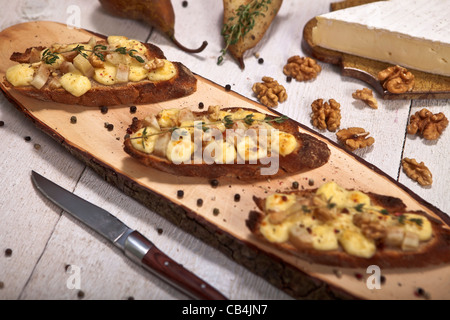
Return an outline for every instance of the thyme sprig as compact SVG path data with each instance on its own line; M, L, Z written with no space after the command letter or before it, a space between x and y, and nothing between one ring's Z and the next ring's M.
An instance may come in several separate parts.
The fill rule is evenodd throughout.
M79 43L76 47L68 52L77 52L85 58L88 59L88 54L85 52L91 52L101 60L105 62L105 53L110 53L117 52L124 55L128 55L136 60L141 63L145 63L145 60L140 56L136 54L138 50L132 49L129 50L125 47L120 47L113 50L109 49L104 45L97 45L92 48L94 50L86 49L84 45L79 45ZM58 58L58 52L52 52L47 48L43 53L42 57L42 61L49 65L53 64Z
M51 64L55 63L58 58L59 60L59 56L55 53L51 52L48 48L43 52L42 57L42 61L43 61L47 64Z
M227 23L224 24L222 28L221 33L225 40L225 48L221 50L221 55L218 57L217 62L218 65L222 63L225 55L230 45L234 45L250 31L252 30L255 24L255 18L261 15L265 16L264 12L268 11L268 6L271 2L271 0L252 0L246 5L240 5L236 12L236 16L229 18Z
M134 49L127 50L127 48L125 47L120 47L113 50L109 50L105 45L98 45L94 46L93 50L86 49L83 45L78 45L73 49L70 51L75 51L77 52L87 59L88 55L84 52L91 52L100 59L100 60L105 61L105 57L104 52L108 53L117 52L124 55L128 55L133 58L137 60L138 62L143 63L145 62L143 58L134 54L138 51Z
M416 224L420 227L422 227L424 221L420 218L409 218L409 219L403 214L400 215L396 216L394 215L398 222L399 223L403 225L407 221L409 221ZM310 207L303 205L301 210L305 213L309 213L313 211L311 209L321 208L318 206L314 206ZM332 202L332 197L328 199L326 204L326 208L330 210L334 208L336 205L336 203ZM352 208L359 212L363 212L365 204L363 203L359 203ZM389 215L389 213L386 209L382 209L380 210L376 210L379 212L383 215Z
M155 133L147 133L147 128L144 129L141 136L137 137L130 137L130 139L142 139L142 143L145 149L144 142L148 137L157 135L161 135L167 133L172 133L178 129L195 128L203 130L204 132L208 130L210 126L218 124L224 124L227 129L231 128L236 121L243 121L249 125L253 124L255 121L269 123L271 122L280 123L284 122L288 117L283 115L275 118L267 117L263 120L259 120L253 119L254 114L250 114L245 117L240 119L232 119L232 115L226 115L223 119L209 123L208 124L202 121L197 121L194 125L178 126L173 127L165 129Z

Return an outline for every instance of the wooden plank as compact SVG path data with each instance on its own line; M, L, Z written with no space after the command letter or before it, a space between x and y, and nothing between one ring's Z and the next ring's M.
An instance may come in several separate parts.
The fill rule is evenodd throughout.
M47 242L59 220L61 210L38 197L28 196L36 193L31 183L30 174L32 169L37 170L45 174L49 174L55 171L61 174L51 176L58 183L65 184L68 188L73 190L83 169L84 165L65 152L63 147L44 133L36 130L33 124L15 109L11 112L5 110L7 103L5 97L1 95L0 102L5 108L0 108L0 119L5 123L0 129L0 148L5 156L0 158L0 175L3 182L0 194L1 222L0 243L0 280L3 284L0 294L0 299L14 299L18 298L46 246ZM24 137L30 137L31 141L26 141ZM5 254L7 250L11 250L11 254Z
M37 131L33 123L12 107L5 97L0 96L0 118L4 123L1 131L0 147L5 155L0 161L0 173L5 184L0 192L0 201L2 225L0 236L1 251L0 262L0 280L3 284L0 293L0 299L15 299L19 298L42 255L60 219L60 209L38 196L31 183L30 176L31 170L36 170L51 177L54 181L65 185L70 189L74 189L84 169L85 165L65 152L63 147L47 135ZM99 5L87 0L79 0L69 3L61 1L23 0L10 2L4 9L0 25L1 30L15 24L40 19L57 21L63 23L69 22L74 9L80 8L80 22L83 27L111 32L117 34L126 35L145 40L150 32L150 28L143 24L113 18L100 10ZM12 250L11 257L3 254L8 249ZM41 282L41 291L46 291L46 287ZM86 14L86 7L95 9ZM28 143L23 139L28 136L32 138ZM39 297L39 290L33 297ZM25 196L36 194L35 197Z
M155 210L160 206L158 212L178 225L222 250L233 253L233 258L259 274L268 277L273 284L280 286L289 272L288 279L301 279L303 286L299 288L293 281L287 288L293 296L302 296L308 286L317 290L321 288L316 281L327 283L331 286L333 294L341 295L343 290L353 296L368 298L387 297L398 298L405 297L410 298L412 286L422 284L430 288L431 294L436 297L446 296L441 286L442 276L450 272L450 266L445 266L424 270L385 270L387 278L393 277L403 284L402 289L390 281L381 292L368 291L366 285L354 277L355 270L343 270L343 277L338 279L333 272L334 268L309 264L294 257L283 254L250 236L244 222L249 211L255 208L251 200L252 195L261 196L275 189L288 190L293 181L299 181L301 187L308 187L308 180L320 181L332 179L346 187L381 193L386 193L401 198L411 210L421 210L446 220L446 215L427 204L421 199L377 169L339 147L324 137L306 128L301 129L328 143L333 154L328 164L317 170L280 180L265 181L246 185L222 179L218 188L212 188L206 180L171 176L140 165L123 152L121 138L132 116L142 117L147 113L176 104L196 109L199 101L212 105L251 107L269 112L266 108L233 92L227 92L221 87L199 76L198 90L194 95L181 99L153 105L138 106L138 114L131 115L127 106L111 107L106 115L101 114L98 109L48 103L44 104L3 88L8 96L14 99L20 109L34 119L37 126L48 133L55 132L55 137L71 152L120 189ZM81 30L68 33L64 25L37 22L42 29L49 29L47 41L62 33L69 39L75 41L90 34ZM0 73L11 63L5 60L11 48L5 46L0 53ZM234 185L242 189L242 197L237 209L232 201ZM214 197L199 209L196 204L197 195L207 195ZM273 270L262 270L255 262L256 258L272 265ZM104 122L114 123L116 129L109 133L103 126ZM179 200L175 194L182 187L186 196ZM72 114L77 114L78 122L73 126L69 120ZM212 211L218 206L221 215L213 215ZM329 291L322 290L321 297L329 296ZM27 26L21 25L16 31L27 30ZM279 270L280 263L285 266L285 270ZM354 177L366 177L362 181ZM157 198L160 202L155 204Z
M64 215L56 227L39 262L20 298L27 299L55 299L119 299L147 299L151 300L170 299L185 299L186 297L151 274L145 271L123 256L121 252L91 230L73 219ZM110 211L128 225L137 228L170 256L176 256L179 263L219 288L228 296L234 296L238 289L241 299L253 299L257 297L268 299L290 299L288 296L267 283L264 279L246 271L243 267L225 257L223 253L196 239L191 235L177 227L159 215L149 210L138 202L133 200L118 189L108 184L89 168L77 185L76 194ZM68 264L80 269L80 288L66 287L75 273L65 268ZM255 291L255 288L264 288Z
M416 182L407 177L402 168L399 173L399 181L415 192L420 193L423 198L431 203L437 204L440 209L447 213L450 213L450 204L447 195L449 191L450 179L450 163L448 160L449 153L447 147L450 142L449 128L446 128L441 136L436 140L427 140L417 135L406 135L405 144L402 158L415 158L419 163L422 162L429 168L433 176L433 185L426 187L422 187ZM426 101L414 101L410 113L412 115L424 108L426 108L434 114L442 112L448 117L450 104L450 100L428 100ZM442 190L443 193L438 192L435 190Z

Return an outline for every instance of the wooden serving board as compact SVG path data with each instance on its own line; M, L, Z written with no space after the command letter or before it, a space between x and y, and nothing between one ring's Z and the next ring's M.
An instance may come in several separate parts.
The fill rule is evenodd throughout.
M143 117L148 113L154 113L164 108L187 107L198 110L199 102L203 102L206 107L210 105L233 106L252 108L268 113L275 112L257 103L224 88L198 75L198 91L192 95L184 98L151 105L138 105L136 114L131 114L128 106L112 106L105 115L97 108L38 101L15 92L1 84L1 88L6 97L39 128L63 145L68 151L126 194L136 199L172 222L227 254L231 258L240 263L296 298L414 299L414 290L420 287L426 290L432 298L450 299L450 265L421 269L411 269L381 270L386 280L381 289L368 289L365 280L369 275L362 269L348 269L312 264L276 250L265 243L254 238L245 226L249 211L256 209L252 196L264 197L273 192L291 190L292 182L297 181L301 188L315 188L325 181L334 180L345 187L385 194L401 198L411 210L422 210L450 225L449 217L373 166L319 134L300 124L300 130L308 133L327 143L332 153L328 163L319 169L281 179L269 179L253 183L246 183L229 179L219 179L219 186L213 187L207 179L174 176L144 166L128 156L123 150L123 138L133 117ZM81 29L68 29L65 25L53 22L36 21L13 26L0 32L0 80L4 77L6 69L14 64L8 59L14 51L22 51L31 46L49 45L55 42L65 43L85 41L93 35L99 37L103 36ZM105 122L114 124L114 131L108 131L104 126ZM184 197L177 198L177 190L184 190ZM69 119L73 116L77 116L77 123L73 125ZM240 201L234 201L234 194L240 194ZM203 200L203 206L196 205L199 198ZM213 214L215 208L219 209L219 213Z
M305 26L303 30L303 36L302 47L308 54L321 61L333 64L340 65L342 75L352 77L363 81L367 83L379 93L384 99L388 100L407 99L405 100L418 99L450 99L450 77L428 73L412 69L407 69L414 74L415 79L415 83L414 87L411 91L399 94L392 93L384 89L377 77L378 72L392 65L387 63L365 58L345 53L331 50L315 45L312 40L312 29L316 26L317 22L316 18L312 18ZM376 1L370 0L348 0L331 4L331 10L336 10Z

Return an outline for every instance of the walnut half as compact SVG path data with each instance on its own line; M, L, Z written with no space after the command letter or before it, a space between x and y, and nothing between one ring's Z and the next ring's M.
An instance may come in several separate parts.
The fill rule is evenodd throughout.
M371 214L366 212L362 212L354 215L352 220L355 225L359 227L364 235L365 236L370 239L377 240L383 239L386 236L387 232L386 226L378 220L372 220Z
M365 131L363 128L355 127L349 127L351 128L341 130L336 133L337 139L349 150L353 151L359 148L364 148L372 145L376 140L372 137L367 137L370 133Z
M432 175L431 171L427 168L423 162L419 163L414 159L404 158L402 161L403 170L407 176L417 182L422 186L428 186L432 184Z
M318 99L313 102L311 106L312 110L311 119L314 126L318 128L323 130L327 129L334 132L339 128L340 124L341 117L340 108L340 104L336 101L334 99L330 99L328 102L324 102L323 99Z
M438 139L446 127L448 126L449 122L443 113L434 114L427 109L423 108L410 117L410 123L407 127L407 132L410 134L420 134L424 138L428 140L433 140Z
M258 100L264 105L271 108L278 106L278 103L284 102L287 98L287 94L285 88L277 82L277 81L270 77L262 77L263 83L255 83L252 88L253 92L257 95Z
M413 89L415 81L414 79L414 75L405 68L398 66L393 66L386 68L388 69L383 70L378 73L378 80L381 81L383 88L387 90L392 93L404 93Z
M352 97L355 99L361 100L367 104L369 106L374 109L378 109L378 105L377 101L373 95L373 91L367 88L363 88L362 90L358 90L352 94Z
M293 56L289 58L286 65L284 66L283 71L286 76L294 77L297 81L307 81L316 78L319 72L321 72L321 68L314 59L307 57L302 57L298 56Z

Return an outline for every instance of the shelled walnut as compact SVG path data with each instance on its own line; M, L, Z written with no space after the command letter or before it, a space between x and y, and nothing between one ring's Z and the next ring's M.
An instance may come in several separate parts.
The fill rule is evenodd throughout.
M367 137L370 133L365 131L363 128L355 127L349 127L351 128L341 130L336 133L337 139L348 149L352 151L360 148L364 148L372 145L376 140L372 137Z
M321 72L321 68L314 59L307 57L302 57L298 56L293 56L289 58L286 65L284 66L283 71L285 75L295 78L298 81L307 81L316 78L319 73Z
M362 90L358 90L352 94L352 97L355 99L361 100L364 102L373 109L377 109L378 108L378 104L377 101L373 95L373 91L367 88L363 88Z
M387 232L386 226L379 220L372 220L371 215L372 214L364 212L353 215L353 222L356 226L360 227L362 232L366 237L370 239L377 240L384 238Z
M424 138L428 140L434 140L438 139L449 123L449 121L443 113L434 114L427 109L423 108L410 117L410 123L407 127L407 132L410 134L419 134Z
M427 168L423 162L419 163L415 160L417 159L404 158L402 161L403 170L407 176L417 182L422 186L428 186L432 184L432 175L431 171Z
M341 117L340 108L340 104L333 99L331 99L327 102L324 102L323 99L318 99L313 102L311 106L312 110L311 116L312 124L316 127L323 130L327 129L334 132L339 128L340 124Z
M263 83L255 83L252 88L253 92L257 95L258 100L264 105L271 108L278 106L278 104L287 100L287 94L285 88L277 82L277 81L270 77L262 77Z
M378 73L378 80L381 81L383 88L387 90L392 93L404 93L413 89L415 81L414 79L414 75L405 68L398 66L393 66L386 68L388 69L383 70Z

